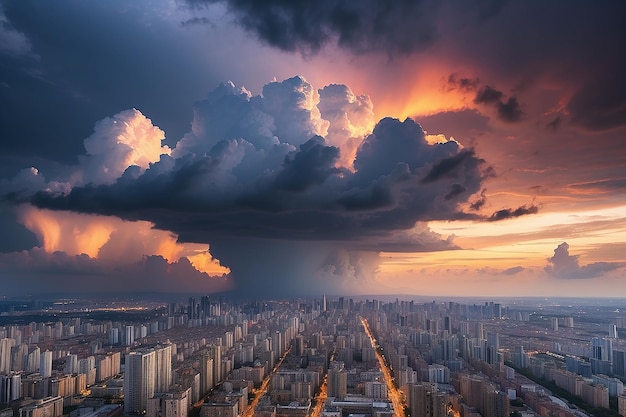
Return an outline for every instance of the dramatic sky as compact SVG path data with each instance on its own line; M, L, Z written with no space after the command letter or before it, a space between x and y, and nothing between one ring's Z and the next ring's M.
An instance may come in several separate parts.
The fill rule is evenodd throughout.
M440 296L626 296L626 2L601 1L325 0L210 0L0 1L0 296L44 293L127 292L210 293L232 289L246 295L409 294Z

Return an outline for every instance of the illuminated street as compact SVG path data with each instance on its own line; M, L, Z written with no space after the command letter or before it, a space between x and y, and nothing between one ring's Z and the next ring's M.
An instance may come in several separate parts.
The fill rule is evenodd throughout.
M317 417L321 416L321 414L324 408L325 403L327 399L328 387L328 374L326 373L322 384L319 392L315 399L315 405L310 415L312 417ZM334 361L335 352L334 350L330 358L330 362Z
M270 381L273 375L280 367L286 356L290 353L291 349L288 349L275 366L269 374L264 379L260 388L256 390L254 399L250 402L246 410L242 415L244 417L251 417L254 415L254 411L260 399L266 392Z
M315 405L311 413L311 417L317 417L321 416L322 411L324 407L327 398L328 386L328 375L325 375L323 382L321 386L320 391L315 399Z
M390 370L387 366L382 356L376 347L377 346L377 342L370 330L369 324L365 318L361 317L361 321L364 327L366 333L370 339L372 347L375 349L377 358L378 359L381 371L383 373L388 390L388 396L393 405L395 414L398 417L405 417L404 409L404 405L402 398L402 393L395 386L393 382L393 378Z

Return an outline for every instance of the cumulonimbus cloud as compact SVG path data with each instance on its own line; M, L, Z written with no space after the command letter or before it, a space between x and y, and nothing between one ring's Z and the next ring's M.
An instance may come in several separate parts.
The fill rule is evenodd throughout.
M428 141L422 127L412 120L383 119L374 124L370 101L366 96L355 97L347 86L332 85L317 91L302 76L266 85L259 97L231 83L223 83L195 106L192 130L180 140L172 151L161 146L162 132L134 109L98 124L87 148L90 154L82 158L78 172L85 173L80 181L68 179L70 190L43 187L29 199L31 203L42 208L115 216L128 220L144 220L176 234L181 242L209 243L213 254L230 268L235 276L249 274L253 272L241 267L251 255L241 252L242 241L256 242L254 251L285 265L285 253L293 253L295 259L315 247L319 271L330 277L328 259L343 259L340 270L362 271L367 257L358 253L386 250L435 250L455 247L451 241L420 227L419 232L407 233L420 222L481 217L463 212L463 208L493 174L493 169L471 149L465 148L456 140ZM264 250L281 241L292 241L280 251ZM345 268L350 259L362 265L356 269ZM125 156L113 163L110 154ZM251 286L254 279L241 281ZM332 137L331 145L323 135ZM364 126L374 126L369 133Z

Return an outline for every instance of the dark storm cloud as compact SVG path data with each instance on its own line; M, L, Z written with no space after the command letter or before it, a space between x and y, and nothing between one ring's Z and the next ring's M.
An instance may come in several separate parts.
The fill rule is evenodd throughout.
M626 265L625 263L609 262L598 262L580 266L578 260L579 256L569 254L569 246L566 242L562 242L554 251L554 255L547 259L548 263L544 269L549 274L557 278L572 279L589 279L601 276L608 272L615 270Z
M525 205L514 209L510 208L504 209L499 210L492 214L487 220L490 221L499 221L518 217L531 214L535 214L539 211L539 207L534 205Z
M411 228L418 221L461 217L458 206L481 188L482 181L491 173L491 167L471 150L464 149L455 141L429 145L420 125L409 119L403 122L389 117L380 121L358 150L354 164L355 171L336 168L340 149L326 144L323 138L310 133L328 127L315 108L308 107L307 94L313 94L309 84L299 76L279 83L272 83L263 90L272 89L276 94L253 97L232 85L222 85L196 106L193 131L180 141L172 157L165 155L142 173L131 166L115 184L76 186L67 194L39 192L32 201L41 207L113 215L132 220L144 219L155 223L157 227L175 232L182 241L209 242L216 235L230 235L300 239L337 240L364 240L368 237ZM282 142L283 137L300 144L298 148ZM208 120L217 122L205 125Z
M572 123L590 130L605 130L625 126L626 84L623 74L626 58L623 52L626 48L626 3L619 0L610 0L599 3L577 2L565 5L559 2L546 3L539 1L515 2L483 0L469 3L461 1L438 2L413 0L399 1L371 0L355 2L327 0L318 1L193 0L186 1L192 5L224 4L232 14L236 23L265 43L285 51L298 51L306 55L318 52L327 45L336 45L353 53L380 52L389 55L420 53L427 49L442 48L458 62L506 78L510 85L530 85L545 76L565 85L573 93L567 107ZM523 115L516 96L492 102L500 118L506 122L520 121ZM461 88L468 90L476 87L477 78L455 76L451 81Z
M427 0L404 0L391 2L383 0L369 0L356 2L324 0L317 1L301 0L288 1L272 0L259 2L254 0L187 0L188 4L195 6L206 4L222 3L226 5L239 25L269 45L288 51L297 51L307 54L319 52L325 45L336 42L340 46L357 52L382 51L393 54L398 53L407 53L422 49L432 43L437 34L432 18L439 6L438 2Z

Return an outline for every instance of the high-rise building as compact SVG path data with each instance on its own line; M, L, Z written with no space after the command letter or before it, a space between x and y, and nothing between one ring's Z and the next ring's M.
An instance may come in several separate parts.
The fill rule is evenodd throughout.
M158 346L155 350L155 355L156 363L155 361L156 371L155 392L167 392L172 384L172 364L171 360L172 354L172 345L169 344Z
M41 358L40 347L36 347L28 354L27 358L26 369L27 372L38 372L40 368Z
M12 356L12 367L11 365L13 371L18 371L25 370L26 363L28 354L28 344L22 343L14 349Z
M509 400L507 395L505 392L493 389L487 389L483 391L483 403L480 409L482 415L486 416L501 417L507 417L510 415L509 408Z
M342 362L333 361L330 365L330 368L328 372L328 397L335 397L339 399L344 399L347 394L347 373Z
M191 403L190 402L191 389L187 389L186 391L171 393L164 393L158 394L154 397L148 400L146 415L146 417L177 417L186 416Z
M148 350L150 351L132 352L126 355L125 365L124 386L124 409L125 413L136 412L144 412L147 407L147 400L155 395L156 369L156 355L154 350Z
M65 360L64 373L69 374L79 373L78 372L78 355L74 354L70 354L66 356Z
M205 348L210 358L213 359L213 366L212 387L218 384L222 380L221 373L222 360L221 349L221 345L210 345Z
M40 359L40 367L39 372L43 378L49 378L52 374L52 352L47 350L41 354Z
M200 352L200 396L206 395L210 389L214 387L213 380L213 375L214 361L210 354L208 350L205 349Z
M11 370L11 349L15 344L15 340L8 338L0 339L0 373L8 374Z
M0 403L7 403L15 400L21 397L21 374L11 374L9 375L0 375Z
M626 351L620 350L613 350L613 373L618 376L626 377Z
M610 339L598 337L594 337L592 340L592 358L603 361L612 361L612 340Z
M125 334L124 343L126 346L130 346L134 343L135 337L134 326L130 325L126 325L128 326L125 326Z
M274 360L278 360L281 356L284 350L283 348L283 344L282 335L280 331L275 331L272 335L272 349L274 356Z
M304 354L305 343L304 342L304 338L302 335L298 335L295 339L295 350L294 354L298 356L303 356Z
M444 392L438 392L436 383L412 383L408 385L408 405L410 409L412 417L443 417L447 416L448 395Z

